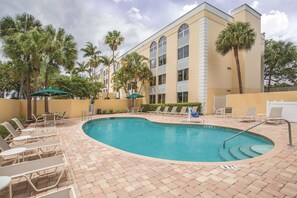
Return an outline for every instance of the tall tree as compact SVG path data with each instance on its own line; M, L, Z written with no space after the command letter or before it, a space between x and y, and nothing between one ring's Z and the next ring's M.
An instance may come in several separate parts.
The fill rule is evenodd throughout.
M105 66L103 67L107 67L108 77L107 92L106 100L107 99L109 99L109 89L110 83L109 85L110 77L110 67L113 61L113 58L111 58L107 56L101 56L101 63Z
M124 37L122 36L120 31L114 30L113 31L109 31L105 37L105 44L107 44L110 48L112 51L112 60L113 68L113 72L116 72L116 65L115 52L118 48L124 41ZM110 73L109 71L108 78L110 78ZM108 89L109 91L109 86ZM110 69L108 70L110 71Z
M141 89L143 85L146 81L149 81L152 76L151 70L149 69L148 64L148 59L144 56L140 55L136 52L132 52L132 53L125 56L121 61L122 67L116 72L115 73L113 80L115 84L116 89L123 88L126 92L127 94L128 90L128 85L131 84L133 88L136 92L140 93ZM140 88L137 87L140 85Z
M243 50L247 51L251 49L255 42L256 34L254 30L248 22L235 22L233 23L229 23L226 28L222 31L220 33L216 41L216 51L222 55L226 55L229 52L233 50L234 56L236 62L237 70L238 81L240 94L244 93L243 92L242 82L241 75L240 65L238 51Z
M81 50L84 54L83 57L90 57L86 65L89 66L88 72L90 76L91 80L95 81L95 69L99 66L100 62L100 58L99 54L101 53L98 49L97 51L97 46L94 46L91 42L87 42L84 49L83 47Z
M0 23L0 37L2 40L4 55L12 60L13 64L17 67L15 71L19 72L18 74L20 77L20 88L19 92L22 92L24 79L26 79L26 83L27 107L27 119L31 119L31 101L31 95L30 97L31 91L31 84L30 86L31 79L32 69L29 63L29 58L26 53L23 52L21 47L24 40L16 38L21 38L23 34L25 34L33 28L41 28L42 25L40 21L34 18L34 16L26 13L22 14L18 15L14 18L7 16L1 18Z
M265 47L264 60L265 58L264 78L267 82L267 90L269 93L272 82L276 84L282 83L286 84L291 83L296 83L297 79L297 50L295 45L291 42L279 41L275 41L270 39L265 41Z

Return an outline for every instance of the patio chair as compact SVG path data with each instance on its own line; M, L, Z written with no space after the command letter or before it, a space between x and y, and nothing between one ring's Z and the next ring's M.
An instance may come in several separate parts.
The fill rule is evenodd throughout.
M137 113L139 113L143 112L144 107L141 107L141 109L139 109L138 108Z
M45 195L43 195L36 198L76 198L76 195L74 190L72 186L66 188L60 189L57 191L51 192Z
M198 108L198 106L193 106L192 108L192 112L195 113L197 112Z
M222 117L226 117L224 116L228 117L231 116L229 117L233 117L232 111L232 107L226 107L218 109L215 111L215 115L219 116L218 115Z
M0 124L5 127L11 135L12 136L14 141L22 141L36 139L42 139L50 137L57 136L57 132L53 132L41 134L24 135L21 134L21 135L15 130L11 124L7 122L4 122Z
M49 114L47 114L44 118L44 123L45 127L50 126L56 126L56 115L53 113Z
M168 114L169 113L168 109L169 111L169 106L165 106L164 110L161 112L159 113L164 114Z
M31 161L26 161L24 162L11 165L2 167L0 167L0 176L8 176L12 178L11 179L24 177L29 183L34 190L38 192L46 190L52 188L56 187L60 181L65 171L66 165L67 167L67 162L65 156L63 155L59 155L51 157L45 158L44 158ZM43 188L39 188L32 182L32 178L33 174L36 175L43 177L41 176L46 176L54 174L57 174L57 170L60 168L62 169L60 174L58 177L57 181L53 184L49 186ZM49 173L50 170L54 170L50 172Z
M176 109L177 111L177 106L173 106L175 107L172 107L171 111L168 113L171 115L176 115L177 113Z
M242 119L242 121L246 121L249 122L256 121L256 107L249 107L246 113L247 114L241 117Z
M56 118L57 122L59 120L64 120L66 116L67 111L63 111L65 112L61 115L57 115Z
M181 110L178 114L181 115L188 115L187 110L188 107L187 106L183 106Z
M283 107L272 107L271 109L268 117L266 117L266 123L271 123L278 124L282 123L282 113Z
M156 114L161 112L160 109L161 111L161 106L158 106L156 110L154 111L149 111L149 113L155 113Z
M55 154L56 155L58 151L57 152L56 148L61 145L61 141L59 140L55 140L43 142L39 142L26 144L17 145L12 147L9 146L1 136L0 137L0 147L1 151L5 151L14 148L18 148L23 147L27 149L26 152L28 151L32 151L36 152L37 155L41 158L42 158L41 154L45 152L42 150L50 147L54 147L53 151L54 150L56 151Z
M12 118L13 121L17 124L18 128L15 130L20 131L18 132L25 134L23 133L33 134L35 132L41 133L45 133L51 131L56 130L56 127L51 127L29 128L25 128L18 118Z
M32 116L35 122L34 127L36 127L36 125L40 122L44 122L44 116L38 116L38 117L34 115L36 114L32 114Z

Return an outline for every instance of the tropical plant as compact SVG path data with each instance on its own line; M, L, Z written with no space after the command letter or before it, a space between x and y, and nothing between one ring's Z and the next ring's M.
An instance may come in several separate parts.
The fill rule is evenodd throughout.
M105 68L106 67L107 67L107 71L108 75L107 73L108 78L107 91L106 99L109 99L108 94L109 96L109 90L110 84L109 86L110 76L110 67L113 61L113 58L111 58L107 56L101 56L100 59L101 57L101 62Z
M251 49L255 42L255 40L256 34L254 30L248 22L243 22L237 21L239 22L229 23L227 26L223 31L221 31L216 41L216 51L222 55L226 55L229 52L233 50L234 56L236 62L237 70L238 81L240 94L244 93L243 92L242 82L241 75L240 65L238 52L241 50L245 50L247 51Z
M151 70L149 69L148 64L148 59L144 56L140 55L136 52L131 52L133 53L129 54L122 58L121 63L122 67L117 71L115 73L113 77L114 86L116 90L123 88L127 95L129 89L129 85L133 85L132 86L136 93L140 93L144 83L150 80L152 76ZM140 85L140 87L138 90L138 85Z
M279 41L275 41L270 39L265 41L265 47L264 60L265 58L264 78L267 82L267 90L269 93L272 82L277 85L280 84L293 84L297 82L297 50L295 45L291 42Z
M35 19L34 16L30 15L26 13L20 15L16 15L15 19L9 16L3 17L0 21L0 37L2 40L3 55L10 59L15 66L15 70L20 80L19 97L22 93L24 82L26 82L26 92L27 100L31 101L31 78L32 68L30 64L30 58L27 53L23 52L24 35L25 35L34 28L40 29L42 25L41 25L40 21ZM27 119L31 119L31 102L28 102L27 105Z
M72 67L71 74L72 75L76 75L80 74L80 77L83 77L83 73L86 71L85 66L86 68L84 60L83 62L79 63L81 62L77 62L77 66L73 68Z
M5 97L4 93L7 92L13 91L14 90L18 90L18 80L15 75L14 69L12 63L13 62L1 62L0 60L0 98L4 98Z
M91 42L87 42L84 49L83 47L81 50L84 54L83 57L89 57L89 59L85 66L89 67L85 69L88 73L91 80L95 81L95 69L99 66L100 62L100 58L99 54L101 53L98 49L97 51L97 47L92 44Z

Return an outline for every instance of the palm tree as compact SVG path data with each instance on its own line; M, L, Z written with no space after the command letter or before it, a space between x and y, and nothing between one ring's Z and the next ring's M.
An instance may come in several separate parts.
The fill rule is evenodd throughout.
M46 44L44 56L45 78L45 83L44 81L45 88L49 88L49 76L60 71L60 67L62 66L63 67L67 70L71 70L74 66L74 62L77 57L77 53L76 44L73 39L74 39L72 35L66 34L64 29L63 28L59 28L57 32L57 30L53 28L54 27L50 25L45 27L46 41L45 39ZM45 97L45 112L48 112L48 99L49 98Z
M103 67L107 67L108 68L107 73L108 71L108 77L107 92L106 99L109 99L108 94L109 96L109 89L110 73L110 67L113 61L113 59L107 56L101 56L101 63L105 66Z
M255 41L256 34L253 28L251 28L250 23L246 22L237 22L233 23L229 23L227 27L222 31L220 33L216 41L216 51L222 55L225 55L232 50L233 50L234 55L236 63L239 87L240 94L244 93L243 92L242 82L241 75L238 53L239 50L246 50L246 51L250 50L253 45L254 45Z
M87 42L84 49L83 47L82 49L80 50L84 52L83 58L84 57L90 57L90 58L87 63L87 64L89 67L89 73L90 77L94 82L95 80L95 69L99 66L100 62L100 59L99 54L101 53L98 49L97 51L97 47L92 44L91 42Z
M78 67L74 67L72 70L71 74L78 75L80 73L81 74L80 77L82 77L82 75L86 70L85 66L86 67L84 60L83 62L79 63L78 61L77 63Z
M20 86L19 95L22 95L23 85L26 78L26 83L27 107L27 119L31 120L31 102L31 98L30 93L31 95L31 79L32 69L29 63L29 56L25 53L23 51L21 47L24 41L21 39L23 34L27 33L29 31L34 27L40 29L42 25L39 20L36 20L33 15L31 15L24 13L20 15L16 15L15 19L9 16L3 17L0 21L0 38L2 39L3 49L4 55L12 60L16 67L15 70L20 77Z

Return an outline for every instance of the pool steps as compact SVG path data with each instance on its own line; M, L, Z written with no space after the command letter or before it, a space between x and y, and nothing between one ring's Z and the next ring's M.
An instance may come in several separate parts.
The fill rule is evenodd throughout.
M228 161L241 160L256 157L266 153L272 149L273 147L273 145L245 145L243 146L233 146L229 148L225 148L225 150L223 147L219 149L219 153L221 158L225 161Z

